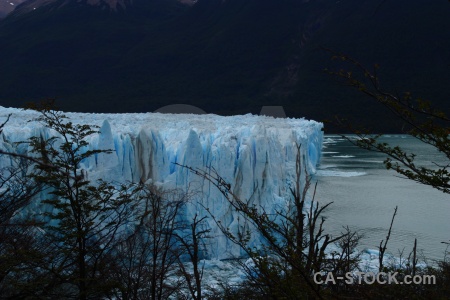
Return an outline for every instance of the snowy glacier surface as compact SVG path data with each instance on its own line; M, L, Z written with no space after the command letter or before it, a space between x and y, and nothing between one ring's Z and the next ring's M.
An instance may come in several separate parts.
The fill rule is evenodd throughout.
M184 213L186 220L192 219L195 214L206 215L205 207L218 220L232 230L236 230L242 221L215 187L191 172L174 164L177 163L204 170L214 168L231 186L234 193L269 212L286 206L290 200L289 187L293 183L295 171L296 144L301 145L301 154L302 162L308 173L314 174L320 158L323 139L322 123L300 119L277 118L247 114L227 117L214 115L170 114L151 113L117 114L65 113L71 122L100 126L99 133L89 137L90 149L110 149L115 151L109 154L103 153L84 161L80 167L86 170L90 180L102 179L115 181L152 182L167 189L177 188L192 192L196 195L188 204ZM0 123L4 122L10 113L11 117L4 129L0 139L0 146L2 150L27 151L15 148L14 142L27 140L31 135L43 134L50 136L56 134L35 120L40 115L33 111L0 107ZM216 225L212 218L207 218L213 239L208 242L208 258L219 259L237 257L241 255L239 247L227 240ZM2 156L0 160L0 166L7 166L10 161L8 157ZM251 243L259 243L257 236Z

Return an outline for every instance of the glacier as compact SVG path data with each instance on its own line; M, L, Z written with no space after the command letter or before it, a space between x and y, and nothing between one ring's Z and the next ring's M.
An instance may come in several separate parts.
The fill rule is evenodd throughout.
M185 220L191 220L195 214L207 215L205 208L228 229L236 230L240 224L239 218L219 191L211 184L204 179L175 163L205 170L212 167L230 184L234 193L241 199L246 199L270 212L285 205L290 199L289 188L295 178L295 161L297 153L296 144L300 145L302 164L309 174L314 174L320 159L323 139L323 123L303 119L277 118L247 114L234 116L146 113L113 114L65 113L71 122L99 126L99 133L89 136L89 149L111 149L112 153L100 153L82 162L81 167L86 171L89 180L103 179L108 181L152 183L168 189L176 188L195 192L195 196L188 204L183 212ZM26 153L27 149L14 146L14 142L25 141L31 136L39 134L49 137L56 134L35 120L40 114L34 111L0 107L0 125L11 114L10 119L4 128L0 138L0 150ZM224 259L242 256L241 249L224 236L212 218L207 218L208 225L211 229L210 236L215 237L208 242L208 257L214 259ZM0 167L8 166L12 162L8 156L4 155L0 157ZM250 242L256 245L260 242L257 237Z

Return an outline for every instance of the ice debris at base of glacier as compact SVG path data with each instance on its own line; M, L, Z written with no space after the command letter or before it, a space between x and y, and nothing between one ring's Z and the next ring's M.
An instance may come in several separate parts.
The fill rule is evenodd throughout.
M101 179L119 181L152 182L166 188L179 188L196 192L197 197L187 207L185 214L186 220L190 220L196 213L207 215L202 207L207 207L211 213L227 227L235 231L240 224L237 215L216 188L198 176L174 164L174 162L196 168L205 169L212 167L230 184L234 193L256 205L264 208L269 213L286 206L290 198L289 187L295 178L296 144L300 144L302 161L308 173L313 174L320 159L323 138L322 123L300 119L276 118L249 114L225 117L216 115L164 114L156 113L112 114L66 113L71 122L75 123L100 126L100 133L90 137L89 144L92 149L113 149L111 154L101 153L83 162L81 167L87 170L89 180ZM29 122L39 116L38 112L0 107L0 123L4 122L9 114L13 114L1 134L0 147L4 150L12 150L15 142L27 140L31 135L44 134L51 137L54 133L35 121ZM212 219L208 218L214 239L209 240L209 257L219 259L241 256L240 248L226 239ZM8 166L10 159L3 155L0 159L0 167ZM252 240L254 245L260 241Z

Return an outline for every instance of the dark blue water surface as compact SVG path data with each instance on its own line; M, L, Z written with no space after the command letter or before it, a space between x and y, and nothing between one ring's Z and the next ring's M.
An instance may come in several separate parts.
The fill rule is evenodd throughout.
M387 155L360 149L336 135L325 135L322 159L315 178L319 181L316 195L316 199L322 203L334 202L326 213L326 230L334 235L340 234L342 227L347 225L352 229L356 230L365 235L360 244L360 250L367 248L376 249L382 239L386 237L395 206L399 207L394 223L392 234L388 244L388 251L397 256L402 249L406 257L413 248L414 238L418 238L418 247L429 261L443 259L446 251L446 245L440 242L450 241L450 195L401 177L394 171L385 169L383 162ZM429 146L412 137L399 135L387 135L380 140L394 146L399 146L418 155L416 160L426 167L433 167L433 162L440 163L446 163L445 157Z

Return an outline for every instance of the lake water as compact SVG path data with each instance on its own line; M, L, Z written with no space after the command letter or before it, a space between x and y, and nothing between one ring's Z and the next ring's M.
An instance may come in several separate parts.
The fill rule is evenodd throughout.
M418 238L418 246L431 264L433 260L443 259L447 246L441 242L450 240L450 196L434 189L403 178L394 171L385 169L383 161L387 155L360 149L346 140L334 135L325 135L322 159L315 178L319 181L315 198L323 204L333 201L326 214L325 230L335 235L339 234L344 226L348 225L352 230L357 230L365 236L360 243L360 250L366 248L377 249L381 240L385 239L387 234L395 206L399 208L394 223L390 240L387 246L389 252L398 256L398 250L405 249L403 255L407 256L413 248L414 238ZM388 135L383 137L382 141L394 146L398 145L417 154L416 160L426 166L431 167L433 162L444 162L445 158L432 148L409 136L395 135Z

